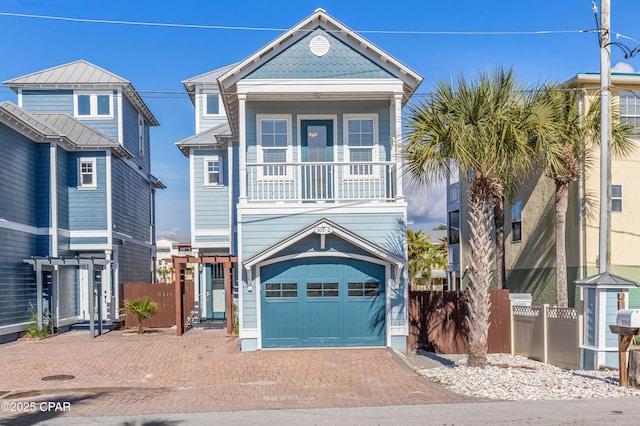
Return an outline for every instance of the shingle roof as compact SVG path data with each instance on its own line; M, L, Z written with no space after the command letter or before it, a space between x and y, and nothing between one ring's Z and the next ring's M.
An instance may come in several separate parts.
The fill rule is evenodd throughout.
M218 145L219 142L217 138L220 137L231 137L232 135L228 123L223 123L204 131L175 143L185 156L189 157L189 148L194 147Z

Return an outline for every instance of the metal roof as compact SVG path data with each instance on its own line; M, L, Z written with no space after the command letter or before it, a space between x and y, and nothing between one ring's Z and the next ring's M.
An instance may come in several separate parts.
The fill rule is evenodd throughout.
M98 66L83 60L79 60L8 80L2 83L17 93L20 88L34 89L39 88L67 88L74 89L91 88L95 89L100 88L105 89L118 88L122 89L125 95L145 117L149 125L158 127L159 123L137 91L129 81Z
M239 63L235 63L201 74L196 76L185 80L182 82L190 97L192 102L195 106L195 86L200 84L205 85L218 85L218 78L223 75Z
M232 137L231 131L228 123L223 123L209 129L192 136L191 136L176 143L177 146L185 156L189 157L189 148L198 147L206 147L219 146L220 142L218 138Z
M57 129L79 147L114 148L120 145L119 143L105 136L99 132L63 113L33 113L33 116L53 127Z
M23 125L38 133L43 137L64 137L64 134L60 133L58 130L30 114L26 111L8 100L0 103L0 110L13 117L17 121L18 121Z
M605 272L589 277L574 281L577 286L587 286L610 287L626 288L640 286L640 283L615 275L609 272Z

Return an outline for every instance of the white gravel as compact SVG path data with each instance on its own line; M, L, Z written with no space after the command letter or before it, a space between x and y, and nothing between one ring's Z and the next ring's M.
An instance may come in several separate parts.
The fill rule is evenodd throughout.
M456 393L484 398L506 400L558 400L592 398L608 398L640 396L640 389L624 388L619 386L618 370L585 371L577 370L565 370L520 356L515 356L508 354L488 354L488 361L490 365L484 369L466 366L466 357L462 358L455 366L423 369L416 371L421 375L427 377L434 382L442 383Z

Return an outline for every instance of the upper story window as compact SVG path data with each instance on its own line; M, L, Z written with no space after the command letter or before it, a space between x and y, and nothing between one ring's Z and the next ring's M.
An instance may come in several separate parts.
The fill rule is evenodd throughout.
M80 158L78 161L78 189L93 189L97 188L97 175L96 158Z
M460 211L456 210L457 211L452 211L448 213L449 222L448 225L448 244L452 245L460 243Z
M138 142L138 149L140 157L144 156L145 138L145 122L143 117L140 113L138 116L138 127L139 131L138 136L139 137Z
M616 184L611 184L611 212L623 212L623 207L622 203L623 199L622 189L622 185Z
M113 93L109 91L88 92L82 91L76 91L74 94L74 113L77 118L113 118Z
M258 162L263 163L274 163L271 165L264 165L263 170L263 176L285 176L287 173L286 163L291 161L291 122L289 116L258 116Z
M522 201L516 201L512 206L511 231L511 242L520 242L522 239Z
M346 141L345 146L347 151L345 154L346 160L351 163L369 163L367 164L353 164L349 166L349 171L350 175L369 175L373 174L373 166L371 163L375 161L376 157L377 139L376 125L377 117L373 116L346 116L345 117Z
M633 126L632 135L636 137L640 137L640 92L619 92L619 98L620 114L621 120Z
M222 163L220 157L215 156L213 157L207 157L204 161L205 171L204 186L218 186L222 185Z
M216 93L214 94L208 93L210 94L205 94L205 115L212 116L216 116L221 115L220 95Z

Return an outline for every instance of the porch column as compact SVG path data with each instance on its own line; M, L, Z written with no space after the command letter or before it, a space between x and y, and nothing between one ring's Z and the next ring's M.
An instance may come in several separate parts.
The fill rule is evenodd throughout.
M232 309L233 301L233 293L231 277L231 262L228 260L223 263L225 271L225 283L226 305L226 312L227 334L233 334L233 307Z
M90 328L90 335L92 338L96 337L95 334L95 288L94 273L93 268L87 266L89 271L88 275L89 297L89 306Z
M246 120L245 113L246 94L238 94L239 108L238 126L239 146L239 182L240 188L239 204L243 205L247 203L247 179L246 156Z
M37 319L38 329L42 329L43 323L43 309L42 294L43 290L42 275L42 267L41 263L36 261L35 264L36 275L37 297Z
M175 301L176 323L176 333L179 337L185 332L185 321L183 313L183 303L184 281L184 275L182 271L185 264L182 259L173 258L174 272L174 285Z
M392 125L392 146L391 150L392 154L392 161L395 161L395 166L396 170L395 177L395 185L396 189L395 198L400 201L405 199L403 192L403 170L402 145L402 93L395 93L392 105L391 123Z

